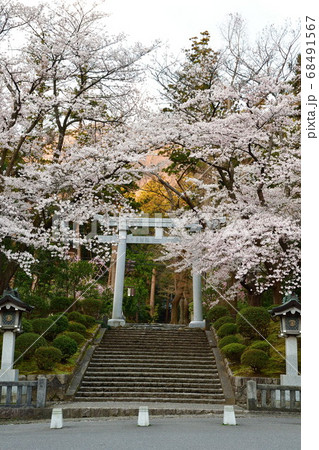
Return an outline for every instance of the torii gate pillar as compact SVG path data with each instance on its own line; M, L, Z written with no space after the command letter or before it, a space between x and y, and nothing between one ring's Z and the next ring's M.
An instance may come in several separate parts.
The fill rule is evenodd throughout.
M189 323L189 327L198 328L205 328L206 323L203 319L202 305L201 284L201 274L193 268L192 274L193 278L193 320Z
M119 238L117 250L117 254L116 269L114 291L113 304L112 319L108 319L108 325L112 327L124 326L125 322L122 309L123 300L124 284L125 273L126 255L126 246L127 230L126 223L125 219L121 218L119 222L118 231L118 236Z

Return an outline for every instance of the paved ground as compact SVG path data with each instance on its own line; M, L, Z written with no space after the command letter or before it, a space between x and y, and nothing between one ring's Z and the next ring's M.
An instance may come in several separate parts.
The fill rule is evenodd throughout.
M150 427L137 427L137 418L129 418L65 420L63 429L50 429L50 421L32 423L0 425L0 450L20 449L27 450L86 450L95 449L118 450L136 450L140 449L151 450L269 450L300 450L300 416L268 415L238 417L236 426L222 426L222 415L206 415L201 417L179 416L161 418L157 417L150 417Z

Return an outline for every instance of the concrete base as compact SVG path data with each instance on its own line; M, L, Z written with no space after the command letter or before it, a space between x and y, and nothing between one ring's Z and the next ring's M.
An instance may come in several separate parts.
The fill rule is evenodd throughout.
M301 386L301 376L297 375L280 375L280 383L281 385L292 386Z
M206 321L204 320L202 321L192 321L189 323L189 327L192 328L200 328L205 329L206 327Z
M110 327L114 327L125 326L125 322L126 323L124 319L110 319L108 320L108 324Z
M50 428L57 429L59 429L63 427L63 419L62 408L53 408L52 412Z
M0 372L0 381L19 381L19 370L15 369L1 369Z
M140 408L139 406L138 422L138 426L149 426L149 411L148 406L141 406Z
M230 405L225 405L224 407L224 411L223 424L226 425L236 425L236 421L234 409L234 406Z

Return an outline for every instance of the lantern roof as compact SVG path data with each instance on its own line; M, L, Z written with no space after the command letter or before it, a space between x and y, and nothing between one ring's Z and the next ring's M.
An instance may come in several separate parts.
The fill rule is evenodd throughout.
M293 299L289 301L277 307L276 307L269 311L272 316L278 316L285 315L288 313L294 314L296 313L300 315L301 315L301 304L298 300Z
M10 289L6 290L4 290L3 295L4 296L0 298L0 309L1 309L9 304L11 304L21 310L27 311L30 312L34 307L29 305L21 300L18 291Z

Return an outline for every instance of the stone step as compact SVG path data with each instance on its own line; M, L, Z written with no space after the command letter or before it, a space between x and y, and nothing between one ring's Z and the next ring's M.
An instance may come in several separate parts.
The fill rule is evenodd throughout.
M165 385L155 384L156 385L142 383L133 385L112 385L106 384L101 387L101 383L97 385L89 385L88 383L84 383L78 393L83 391L94 392L140 392L144 393L155 392L159 392L164 393L168 392L195 393L199 393L222 394L222 390L221 387L211 386L213 387L194 386L170 384Z
M103 361L97 361L97 363L93 359L90 363L90 367L133 367L137 368L142 367L155 367L180 368L188 368L192 369L207 368L213 367L213 362L209 363L205 361L201 362L196 362L196 366L194 368L194 363L186 361L181 362L161 361L156 360L147 362L127 361L116 361L118 360L110 361L111 360Z
M82 382L82 386L99 386L103 384L109 386L115 385L122 386L129 386L143 383L145 385L155 385L157 386L171 384L171 385L175 384L183 387L190 386L200 386L204 385L207 386L209 381L209 386L220 386L220 382L219 379L199 379L177 378L171 378L168 380L163 380L163 378L149 377L147 378L143 377L133 377L127 378L123 377L119 378L109 378L98 376L100 377L85 376Z
M79 401L154 401L202 403L224 403L224 396L217 369L216 363L204 330L178 329L163 329L159 327L145 326L133 328L119 328L106 331L101 342L94 352L75 398Z
M197 372L188 370L168 370L164 371L160 369L153 370L133 371L127 371L126 369L112 370L108 370L90 369L90 368L86 371L85 376L96 376L114 378L126 377L143 378L151 377L172 378L170 377L179 378L193 378L197 379L200 378L209 380L219 376L217 370L213 371L205 371L201 370Z
M173 355L145 355L141 354L135 355L128 354L124 355L111 355L102 353L94 354L91 361L98 362L128 361L143 362L147 363L150 362L163 362L161 361L178 363L182 362L193 363L195 367L197 363L215 364L215 360L211 356L193 357L189 357L186 359L185 357L178 355L179 356Z
M169 378L173 375L176 377L180 376L185 377L191 376L196 377L204 376L211 377L218 376L218 372L217 369L208 369L204 368L199 370L192 369L168 368L163 369L163 367L153 367L151 368L147 367L142 370L129 370L125 367L121 367L106 369L102 369L98 367L93 367L95 368L89 366L87 372L86 370L86 375L107 375L113 377L123 375L121 376L126 376L134 375L143 377L144 376L149 375L165 377Z
M75 396L74 399L75 401L88 402L103 402L107 401L110 402L114 401L119 402L141 402L139 403L150 402L154 403L161 402L159 403L168 402L178 403L201 404L224 404L225 402L224 398L207 399L207 398L196 399L192 398L184 398L176 397L178 398L162 397L143 397L129 398L126 396L108 396L107 398L103 397L90 397L86 398L85 396Z
M97 397L106 398L110 396L114 397L119 396L127 396L127 398L146 397L144 398L151 397L180 398L193 398L199 399L204 398L213 400L214 399L224 399L223 393L215 392L217 393L212 393L184 392L168 391L163 392L160 390L150 392L140 391L142 392L130 391L126 392L120 391L109 392L105 390L96 391L92 392L88 390L82 390L77 392L76 397Z

